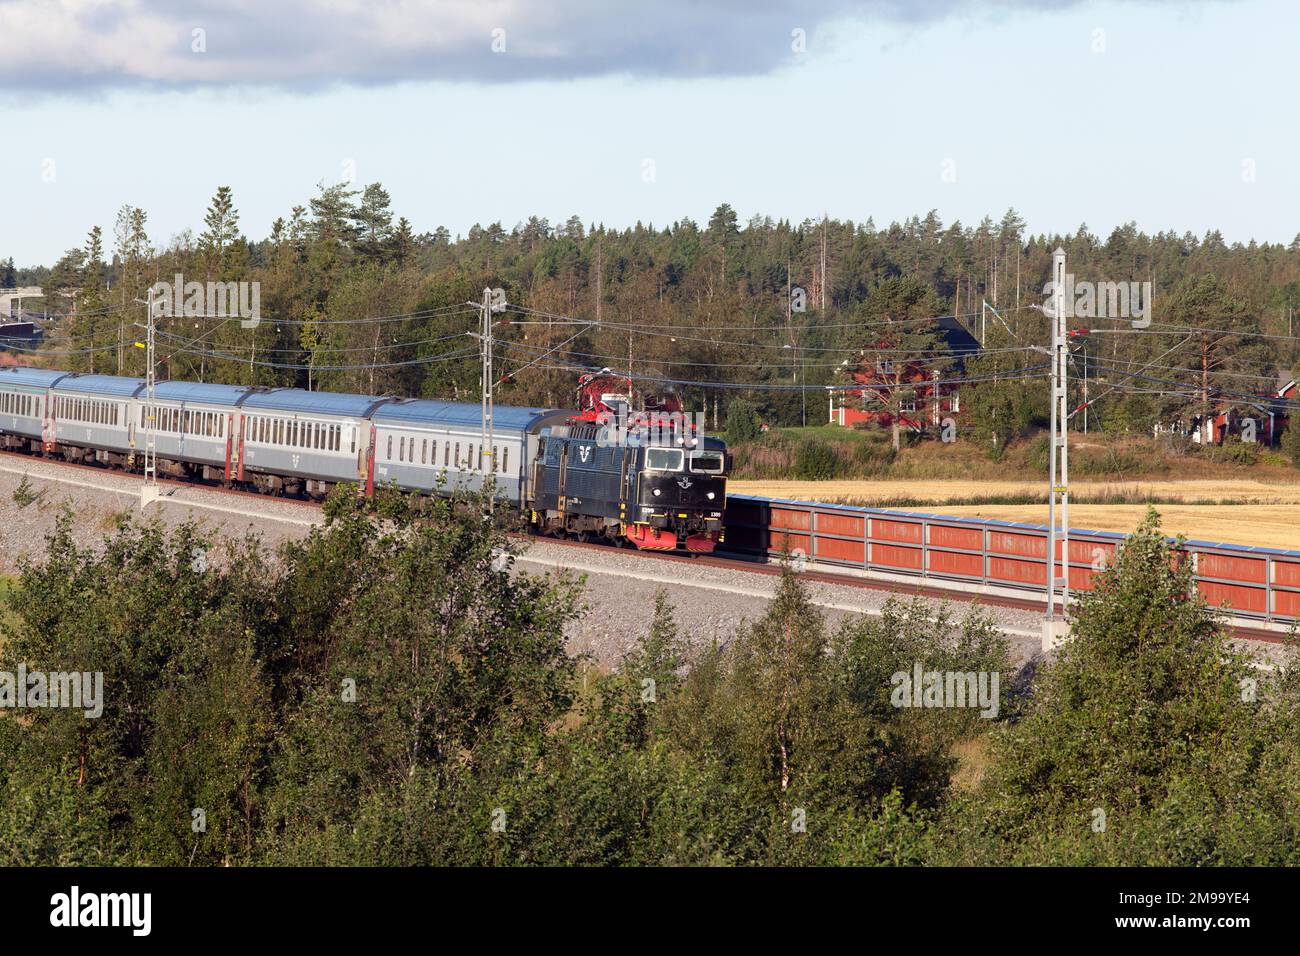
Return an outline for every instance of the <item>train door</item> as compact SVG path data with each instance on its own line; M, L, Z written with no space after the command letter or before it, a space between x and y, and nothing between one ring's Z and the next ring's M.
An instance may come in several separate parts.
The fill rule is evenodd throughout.
M42 442L44 453L49 454L53 452L55 443L56 413L56 399L48 390L45 394L42 425Z
M367 422L365 426L358 426L362 440L359 444L358 459L358 494L365 497L372 497L374 488L374 464L376 445L376 425Z
M240 410L227 415L226 424L226 440L224 481L243 481L244 424L244 416Z
M564 522L566 511L566 492L567 462L569 455L569 444L566 440L561 446L561 452L559 456L559 470L557 484L557 508L561 521Z
M536 440L536 448L532 462L531 475L525 474L525 480L529 482L529 486L526 491L526 501L535 505L545 493L544 470L544 461L546 453L547 439L543 437Z

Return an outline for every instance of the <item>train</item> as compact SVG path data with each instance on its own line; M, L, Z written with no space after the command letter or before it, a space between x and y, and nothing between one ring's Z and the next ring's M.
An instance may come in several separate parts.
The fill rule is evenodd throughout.
M481 491L490 480L495 497L508 503L536 532L598 539L646 550L709 552L723 540L727 473L731 462L725 443L675 419L665 428L650 418L631 428L614 427L623 409L603 405L584 414L566 410L496 405L491 450L483 446L480 404L270 387L175 381L156 382L151 403L143 378L19 367L0 368L0 448L138 472L143 470L146 437L152 424L157 473L274 494L323 499L340 483L355 482L360 494L372 496L378 484L429 495Z

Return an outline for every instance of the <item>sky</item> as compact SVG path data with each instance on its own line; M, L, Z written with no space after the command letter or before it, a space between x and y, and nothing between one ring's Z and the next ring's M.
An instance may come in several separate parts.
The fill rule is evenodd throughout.
M382 183L417 232L501 222L508 228L532 215L620 227L706 219L721 201L748 217L899 220L935 209L944 222L972 224L1015 207L1034 233L1072 232L1084 223L1099 236L1130 220L1146 231L1221 231L1228 241L1290 242L1300 231L1300 4L1292 0L822 0L818 3L777 0L568 0L224 0L0 0L0 257L47 266L99 224L110 244L115 212L124 202L145 208L156 246L188 228L197 231L216 187L231 185L245 234L256 240L326 182Z

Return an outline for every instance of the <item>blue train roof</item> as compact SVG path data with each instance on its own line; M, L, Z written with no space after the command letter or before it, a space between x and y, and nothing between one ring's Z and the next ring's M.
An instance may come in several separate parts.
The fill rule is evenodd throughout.
M184 381L167 381L158 383L155 388L156 397L161 400L216 404L230 406L235 406L248 391L248 387L206 383L200 383ZM143 390L138 397L144 398Z
M71 373L57 383L55 387L62 391L103 396L111 396L130 397L145 384L143 379L128 377L95 374Z
M246 409L260 409L298 413L362 417L377 403L385 400L374 396L285 388L249 392L242 402L242 407Z
M461 403L424 399L393 399L380 406L371 417L376 423L405 423L413 425L429 425L481 427L482 409L478 403ZM525 430L537 421L553 412L548 409L495 405L493 418L494 426L502 429Z
M0 369L0 385L6 384L32 387L45 388L69 374L62 371L23 367L8 367Z

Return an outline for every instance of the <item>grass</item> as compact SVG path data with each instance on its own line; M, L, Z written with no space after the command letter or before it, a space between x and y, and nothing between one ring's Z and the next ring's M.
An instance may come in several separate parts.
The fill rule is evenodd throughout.
M8 598L17 585L17 578L11 575L0 574L0 650L2 650L8 633L14 622L7 605Z
M954 480L1034 482L1047 478L1048 437L1041 433L1008 445L996 459L987 443L964 435L952 443L910 437L895 454L887 429L858 430L827 426L773 429L756 440L732 445L734 481L844 480L859 479L914 481ZM1204 447L1179 439L1070 433L1071 473L1074 479L1137 482L1179 480L1191 473L1201 479L1230 480L1248 479L1283 484L1300 484L1300 472L1277 452L1250 445L1231 444L1220 447ZM800 448L825 445L836 465L817 474L800 474Z

